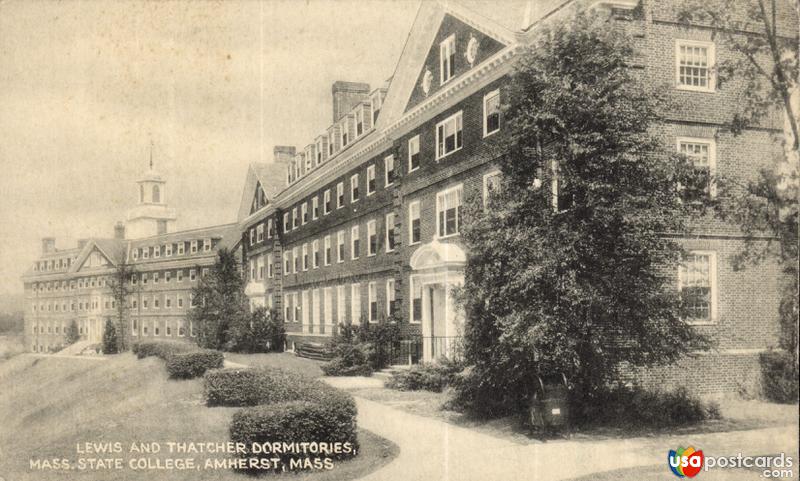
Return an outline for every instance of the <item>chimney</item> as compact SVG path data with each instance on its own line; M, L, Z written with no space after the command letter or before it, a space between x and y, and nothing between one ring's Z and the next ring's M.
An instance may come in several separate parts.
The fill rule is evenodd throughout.
M84 248L87 244L88 243L88 239L84 238L82 239L78 239L77 244L77 246L79 250Z
M274 162L280 164L289 165L294 158L296 153L296 148L293 146L275 146L273 150L274 156Z
M114 227L114 238L120 240L124 240L125 238L125 227L123 223L121 222L117 222Z
M51 253L56 251L55 244L55 237L46 237L42 239L42 254L46 254Z
M341 81L335 81L332 87L333 113L333 121L334 123L341 119L347 113L354 108L357 103L367 98L370 91L369 84L364 83Z

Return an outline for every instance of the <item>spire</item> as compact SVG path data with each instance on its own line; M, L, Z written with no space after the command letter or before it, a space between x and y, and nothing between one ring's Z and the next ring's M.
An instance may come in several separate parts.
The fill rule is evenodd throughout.
M149 165L151 172L153 169L153 141L151 138L150 145L150 156Z

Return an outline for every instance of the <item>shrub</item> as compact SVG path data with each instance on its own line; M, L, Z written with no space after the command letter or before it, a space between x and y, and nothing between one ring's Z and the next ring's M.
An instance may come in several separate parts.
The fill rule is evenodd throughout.
M226 345L229 350L237 352L259 353L266 352L283 352L286 336L283 322L278 311L274 309L270 310L264 307L259 307L243 318L243 322L238 325L232 331L230 340Z
M460 363L444 360L442 362L434 364L421 364L413 366L409 369L395 372L392 376L386 383L386 387L393 389L404 391L408 391L425 390L435 392L440 392L454 381L457 374L462 371L463 367Z
M329 376L357 376L355 375L368 376L372 374L372 368L368 362L369 353L371 348L369 344L354 344L346 342L333 344L332 350L334 355L331 361L321 366L322 372Z
M250 406L300 400L309 400L318 399L338 392L337 390L323 383L292 372L271 368L243 369L230 368L206 373L204 381L206 399L209 406Z
M327 363L320 366L321 369L326 376L363 376L367 377L371 376L373 372L371 367L367 364L347 365L341 358L335 358Z
M139 359L152 356L158 357L166 361L171 355L200 350L196 345L179 341L157 340L151 341L143 341L135 344L133 350Z
M118 344L116 327L114 322L110 318L106 322L104 331L102 339L102 352L105 354L114 354L118 353Z
M67 330L65 334L65 344L68 345L74 344L80 340L80 336L79 329L77 322L73 319L70 323Z
M221 368L223 367L224 357L222 352L214 350L200 350L191 352L175 353L169 356L166 360L166 367L170 378L177 379L192 379L203 375L207 370Z
M243 456L250 458L265 458L279 457L283 463L314 457L340 459L355 456L358 448L355 404L350 396L342 392L330 393L325 398L312 401L294 401L263 405L242 409L234 414L230 427L230 435L231 441L245 444L247 453ZM252 444L269 443L289 443L304 442L315 443L341 443L341 452L315 454L299 452L291 453L252 452Z
M647 390L639 387L618 386L595 393L590 397L582 400L571 399L571 412L574 413L573 424L582 425L608 425L618 427L629 427L664 428L692 424L711 419L720 419L721 415L717 404L713 402L705 402L691 395L683 387L673 391Z
M762 377L762 386L765 397L771 401L781 403L794 403L798 401L798 370L790 353L783 351L769 351L761 353L760 358Z

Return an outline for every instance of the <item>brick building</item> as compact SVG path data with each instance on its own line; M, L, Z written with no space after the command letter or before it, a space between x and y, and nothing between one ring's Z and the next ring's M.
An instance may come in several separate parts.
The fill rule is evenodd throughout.
M504 127L498 106L516 55L545 23L572 13L578 5L590 5L596 15L610 16L633 37L637 53L631 64L649 81L662 86L675 102L657 133L667 145L692 157L699 168L730 177L750 179L781 156L781 118L772 118L734 138L724 127L745 86L736 81L717 88L713 66L717 60L735 55L703 25L686 26L679 23L677 1L630 0L586 1L555 0L494 2L464 0L422 3L392 78L378 89L352 82L334 83L332 125L302 148L276 146L273 167L282 174L259 175L267 166L254 166L248 174L238 220L242 233L240 243L248 279L247 291L253 304L267 304L283 314L291 350L307 342L325 343L341 323L377 323L395 319L409 336L421 337L420 353L411 360L430 360L449 351L465 320L452 299L451 288L462 283L466 255L459 238L460 206L469 196L485 196L490 186L503 186L492 160L498 155L493 136ZM718 341L717 350L686 361L681 376L701 389L717 390L749 385L757 374L757 352L777 344L778 271L770 264L734 273L728 259L743 242L738 228L707 218L684 243L691 252L685 267L675 274L675 289L691 289L702 293L691 321ZM664 369L641 373L640 378L655 384L676 378ZM780 30L792 33L792 14L779 11ZM272 195L260 198L267 182Z
M166 181L153 170L152 166L137 182L138 204L128 212L126 222L115 225L113 237L80 240L75 248L57 250L54 237L42 239L42 254L23 276L26 307L25 312L25 346L33 352L54 352L63 346L67 329L73 320L77 322L83 346L101 342L106 319L117 319L117 306L110 287L118 264L125 262L133 266L135 273L131 285L132 293L128 301L130 317L130 339L155 338L191 339L195 335L193 327L185 320L185 314L192 304L191 291L199 279L214 262L217 250L238 239L238 228L235 224L172 232L172 226L177 216L167 203Z

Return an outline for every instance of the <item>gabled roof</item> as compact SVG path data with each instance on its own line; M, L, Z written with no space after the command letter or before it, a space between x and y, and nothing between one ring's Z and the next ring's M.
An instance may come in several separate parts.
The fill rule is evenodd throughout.
M111 239L93 238L88 240L86 244L81 251L76 260L70 267L68 272L72 273L77 272L92 252L96 249L108 259L112 265L116 265L125 260L127 241L120 239Z
M267 198L268 204L271 203L278 193L286 187L286 165L282 163L273 163L251 163L249 167L237 216L237 220L240 221L250 215L250 209L256 190L256 186L260 183Z
M219 245L221 247L226 247L230 245L227 241L232 237L239 238L238 224L234 223L226 224L172 232L129 241L131 249L133 249L144 246L152 246L170 242L196 240L207 238L218 238L223 240Z

